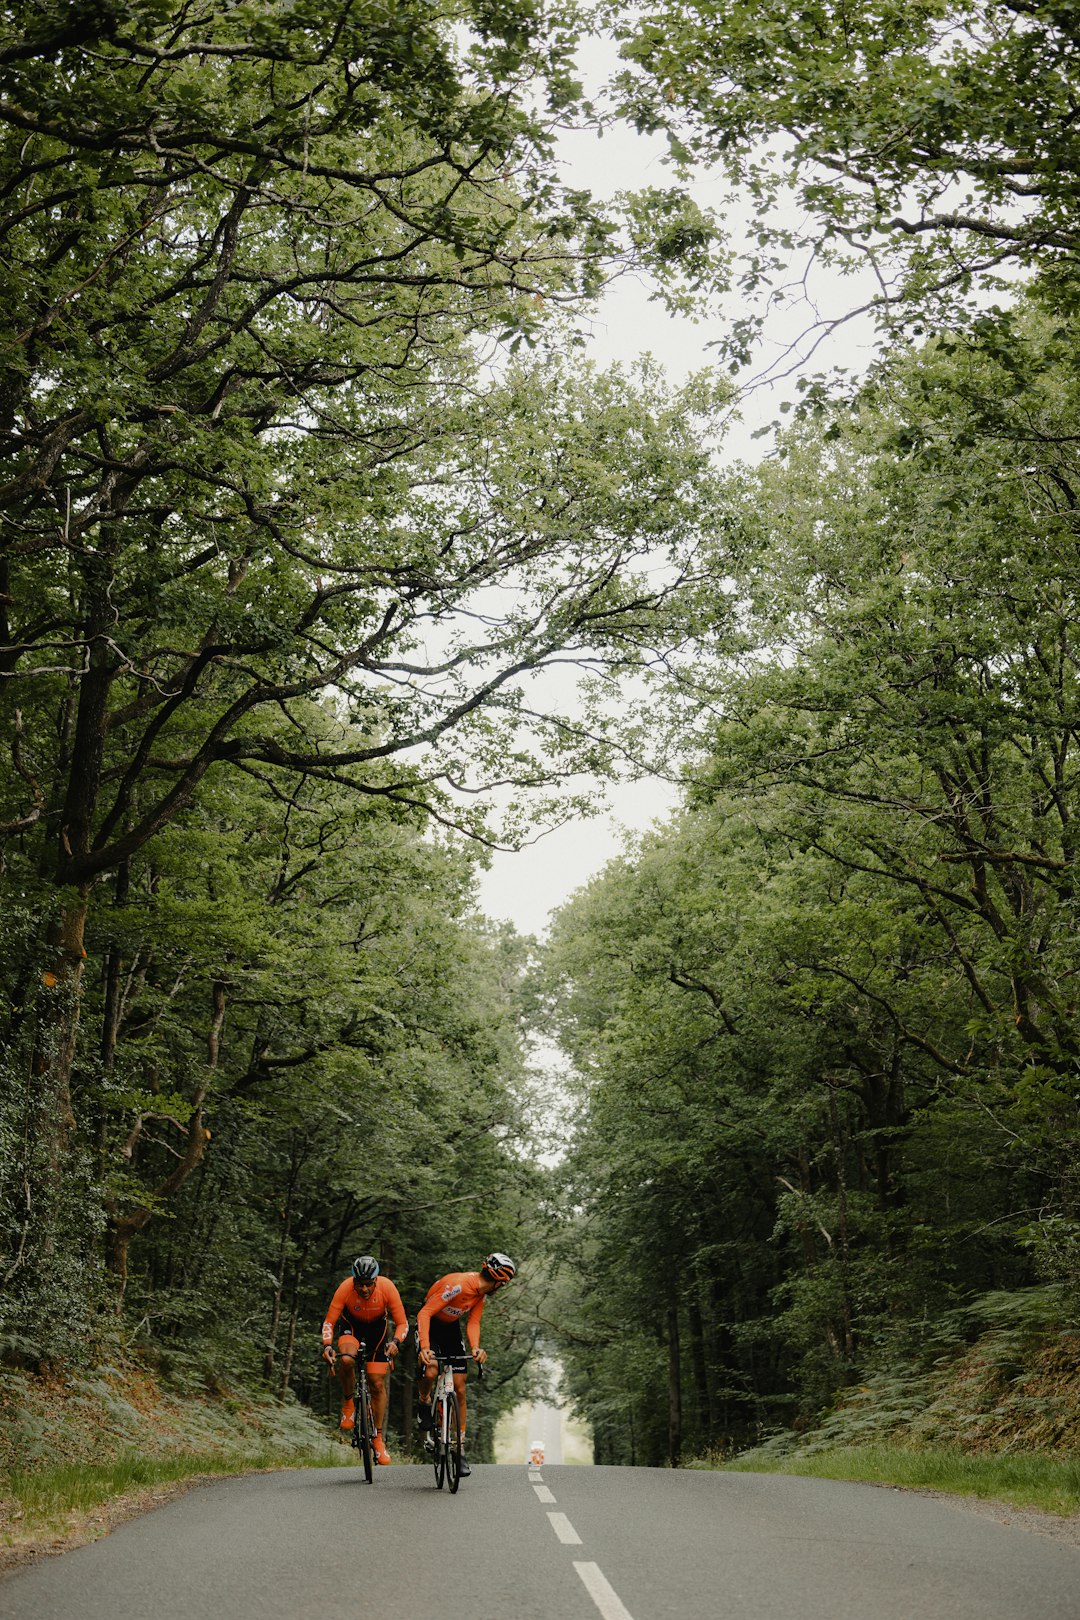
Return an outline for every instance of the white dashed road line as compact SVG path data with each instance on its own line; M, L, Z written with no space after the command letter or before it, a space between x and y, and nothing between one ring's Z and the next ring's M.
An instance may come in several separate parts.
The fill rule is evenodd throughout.
M573 1528L565 1514L549 1512L547 1516L560 1542L567 1545L581 1545L581 1539Z
M632 1620L632 1617L611 1585L595 1562L574 1561L574 1567L595 1604L603 1620ZM548 1511L547 1516L560 1542L566 1545L582 1546L581 1538L570 1523L565 1513ZM555 1502L556 1498L550 1489L541 1483L534 1483L533 1488L539 1501L546 1504ZM541 1481L540 1472L529 1469L529 1481Z
M633 1620L628 1611L596 1563L575 1561L574 1566L604 1620Z

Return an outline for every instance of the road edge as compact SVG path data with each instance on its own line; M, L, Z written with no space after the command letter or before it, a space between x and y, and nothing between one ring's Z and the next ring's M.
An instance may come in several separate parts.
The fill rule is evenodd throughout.
M103 1538L120 1524L167 1505L193 1489L252 1474L280 1471L276 1469L238 1467L235 1471L194 1474L183 1479L149 1486L111 1498L86 1513L72 1514L64 1531L47 1536L35 1536L0 1547L0 1578L32 1565L48 1557L60 1555Z

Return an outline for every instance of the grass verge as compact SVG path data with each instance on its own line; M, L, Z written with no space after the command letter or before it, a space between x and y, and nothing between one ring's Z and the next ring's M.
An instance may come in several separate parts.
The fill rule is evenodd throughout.
M13 1568L35 1557L93 1540L141 1511L160 1506L197 1482L278 1467L348 1466L355 1454L342 1444L336 1427L290 1397L282 1401L225 1374L205 1358L173 1356L167 1377L139 1356L117 1354L107 1363L76 1367L58 1365L35 1371L0 1363L0 1569Z
M20 1516L44 1526L72 1511L85 1513L113 1497L147 1487L179 1482L195 1476L232 1475L274 1468L308 1466L338 1466L336 1454L320 1460L307 1453L294 1455L270 1449L248 1454L177 1454L155 1457L128 1453L106 1464L69 1463L37 1470L13 1470L4 1481L5 1494ZM339 1448L343 1462L350 1456L343 1448Z
M838 1447L771 1458L754 1451L718 1465L726 1470L768 1472L938 1490L979 1497L1067 1517L1080 1513L1080 1458L1064 1458L1040 1453L970 1454L957 1447L907 1447L879 1444L855 1447Z
M322 1456L271 1448L249 1452L175 1453L160 1456L125 1453L106 1463L94 1464L73 1462L29 1470L13 1469L0 1477L0 1553L26 1551L32 1554L56 1550L95 1538L132 1513L163 1503L193 1481L289 1467L349 1467L353 1454L337 1446Z

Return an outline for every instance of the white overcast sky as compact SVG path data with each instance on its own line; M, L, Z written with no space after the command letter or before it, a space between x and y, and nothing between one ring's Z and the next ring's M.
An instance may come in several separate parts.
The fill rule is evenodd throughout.
M552 912L621 851L626 833L642 831L676 807L678 791L666 782L650 780L597 792L598 803L606 797L609 807L591 818L580 818L551 832L518 853L497 853L480 883L480 908L491 917L510 920L522 933L542 934ZM708 345L720 330L717 318L697 322L668 315L644 279L622 276L610 286L589 322L591 357L601 364L628 363L650 352L676 382L712 363ZM664 141L621 128L607 131L602 139L591 133L568 134L560 141L564 179L605 199L618 191L671 183L671 172L663 162ZM762 454L766 441L753 438L754 429L775 419L781 400L795 396L792 377L750 395L726 441L725 458L753 460ZM829 360L860 371L870 358L872 335L866 323L848 326L830 350ZM769 331L774 356L810 324L813 314L807 306L789 310L784 324ZM836 314L859 303L858 289L848 282L815 286L815 296ZM615 59L610 48L598 44L591 52L586 74L591 84L600 83ZM694 193L702 204L719 203L719 189L703 176Z

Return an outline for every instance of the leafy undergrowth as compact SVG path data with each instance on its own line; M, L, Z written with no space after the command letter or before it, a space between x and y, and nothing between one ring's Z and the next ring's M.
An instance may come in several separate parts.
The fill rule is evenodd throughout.
M86 1539L109 1528L110 1514L94 1515L103 1505L141 1496L162 1501L161 1489L198 1476L233 1474L272 1467L349 1465L352 1455L328 1426L292 1399L280 1404L194 1361L174 1361L166 1378L136 1361L118 1361L89 1373L60 1368L33 1373L13 1368L0 1369L0 1549L47 1548Z
M780 1432L739 1457L705 1458L701 1465L778 1471L954 1491L1066 1515L1080 1512L1080 1336L1060 1288L1044 1287L984 1296L938 1320L923 1342L849 1391L805 1433Z

